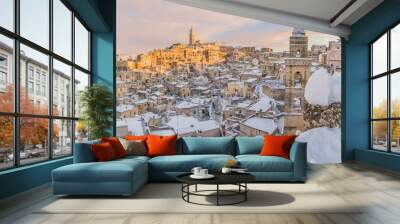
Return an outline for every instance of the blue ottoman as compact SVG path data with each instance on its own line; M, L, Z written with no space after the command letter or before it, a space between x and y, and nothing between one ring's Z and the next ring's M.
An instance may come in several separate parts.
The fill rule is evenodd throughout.
M53 193L56 194L79 195L131 195L137 191L141 186L147 182L148 178L148 164L146 158L127 157L123 159L114 161L104 162L77 163L57 168L52 172L53 182Z

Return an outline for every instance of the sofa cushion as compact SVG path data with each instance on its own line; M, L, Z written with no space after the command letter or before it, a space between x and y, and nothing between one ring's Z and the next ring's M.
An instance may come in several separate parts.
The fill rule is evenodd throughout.
M184 155L164 156L154 157L149 160L149 170L154 172L155 171L172 172L170 171L179 172L190 172L193 167L202 167L214 172L218 171L226 164L228 160L235 159L232 155L220 155L210 154L208 155Z
M102 143L104 142L108 142L112 147L114 151L117 158L121 158L126 156L127 154L123 146L117 137L104 137L102 138L101 139Z
M235 138L236 142L236 155L253 154L258 154L260 153L264 143L264 138L261 136L256 136L254 137L237 137Z
M146 156L131 155L130 156L126 156L126 157L115 160L112 162L128 162L128 163L133 161L138 160L136 161L148 162L148 160L151 158Z
M107 142L103 142L98 144L93 144L91 145L91 149L96 159L96 161L100 161L101 162L113 160L118 158L115 151L110 143Z
M235 157L238 161L241 168L247 168L249 172L292 172L293 170L293 164L291 160L286 159L282 157L272 156L249 155L239 155Z
M141 172L147 176L147 164L145 161L138 159L123 159L106 162L102 162L80 163L72 164L57 168L52 173L53 177L53 181L62 182L128 182L132 181L132 176L136 173Z
M176 153L176 145L177 135L167 136L153 135L149 135L146 141L148 149L148 156L154 157L154 156L175 155Z
M139 140L127 140L123 138L119 138L119 139L125 150L127 155L138 155L143 156L147 155L147 150L145 141Z
M289 157L291 147L293 143L295 140L296 136L294 135L281 136L265 135L264 138L264 144L262 149L260 153L260 155L265 156L278 156L290 159L290 155Z
M234 137L184 137L179 141L180 147L180 154L190 155L209 154L219 154L234 155L235 151Z

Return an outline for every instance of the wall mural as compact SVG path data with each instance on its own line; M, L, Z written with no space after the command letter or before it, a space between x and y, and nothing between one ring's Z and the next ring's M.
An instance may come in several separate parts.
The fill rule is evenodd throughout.
M117 61L117 136L123 136L127 134L140 135L148 133L163 135L177 134L181 136L254 136L268 134L278 135L291 134L298 135L297 140L308 142L308 161L314 163L336 163L341 161L341 43L338 37L263 22L184 6L161 0L144 1L132 0L122 0L118 2Z

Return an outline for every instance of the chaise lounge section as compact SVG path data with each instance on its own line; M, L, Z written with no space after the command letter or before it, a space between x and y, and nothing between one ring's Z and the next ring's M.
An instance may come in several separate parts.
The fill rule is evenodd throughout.
M53 194L80 195L132 195L142 186L149 181L155 182L170 181L176 181L176 177L181 174L190 172L192 168L198 166L206 168L213 172L217 172L231 160L236 160L241 167L246 169L256 177L256 181L263 182L274 182L278 181L291 182L304 182L306 178L307 161L306 156L306 143L295 142L292 146L290 153L290 159L274 156L259 156L260 151L263 146L263 137L183 137L178 140L176 146L177 155L159 156L151 158L146 156L128 156L121 159L105 162L97 162L91 150L91 144L99 143L96 141L75 144L74 163L69 165L58 168L52 171L53 181Z

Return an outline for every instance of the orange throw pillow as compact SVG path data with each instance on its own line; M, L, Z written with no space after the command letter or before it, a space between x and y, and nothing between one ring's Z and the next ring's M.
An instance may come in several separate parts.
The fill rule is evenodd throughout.
M169 136L149 135L146 141L148 149L148 156L152 157L166 155L175 155L176 153L176 145L177 135Z
M91 145L91 149L96 159L96 160L101 162L113 160L117 158L117 157L115 154L115 152L111 144L107 142L103 142L98 144L93 144Z
M126 155L126 151L121 143L118 138L114 137L103 137L101 140L101 142L109 142L112 147L114 151L117 158L125 157Z
M125 138L127 140L134 141L138 141L138 140L142 141L146 141L146 140L148 136L148 135L137 136L131 135L126 135Z
M265 156L278 156L283 157L289 159L290 155L290 149L296 137L295 135L283 136L279 136L265 135L264 138L264 144L262 149L260 153L260 155Z

